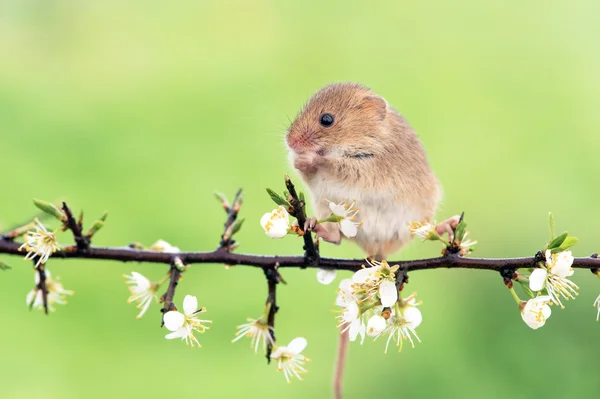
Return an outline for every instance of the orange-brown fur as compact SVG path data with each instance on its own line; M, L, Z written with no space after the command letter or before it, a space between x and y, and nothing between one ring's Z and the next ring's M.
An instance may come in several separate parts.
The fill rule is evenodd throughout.
M359 209L358 220L364 224L355 240L370 256L385 256L397 250L409 240L407 224L413 220L432 219L441 196L438 182L429 165L421 142L406 120L381 97L362 85L353 83L340 83L323 87L309 100L288 130L286 138L292 162L311 191L317 217L322 218L329 216L329 210L323 196L334 202L351 201L356 200ZM329 127L320 126L319 119L324 112L335 116L334 124ZM336 229L335 225L328 224L327 230ZM367 154L360 158L351 157L358 154Z

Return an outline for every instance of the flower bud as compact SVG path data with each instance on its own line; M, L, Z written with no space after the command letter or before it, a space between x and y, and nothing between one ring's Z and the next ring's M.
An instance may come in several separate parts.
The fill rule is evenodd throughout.
M66 217L62 211L57 208L54 204L38 199L33 198L33 201L35 206L45 213L49 215L54 217L60 221L65 221Z

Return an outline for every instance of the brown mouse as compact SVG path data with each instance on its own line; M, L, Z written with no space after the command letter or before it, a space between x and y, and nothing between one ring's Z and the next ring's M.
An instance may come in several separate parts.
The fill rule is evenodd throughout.
M290 151L290 159L311 192L317 219L327 218L331 213L328 203L323 198L336 203L356 201L359 210L356 221L363 224L353 239L371 258L384 259L410 241L409 223L415 221L432 220L441 197L440 185L429 164L421 142L407 121L381 97L364 86L356 83L338 83L324 87L314 94L288 129L286 141ZM329 242L339 243L342 237L337 223L326 223L314 226L314 218L311 226L318 236ZM437 226L438 232L451 232L459 220L456 216Z

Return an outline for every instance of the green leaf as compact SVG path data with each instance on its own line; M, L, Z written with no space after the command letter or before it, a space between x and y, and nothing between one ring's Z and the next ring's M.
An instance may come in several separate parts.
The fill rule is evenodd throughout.
M467 223L464 220L460 222L456 228L454 241L457 243L463 242L462 241L466 232Z
M552 249L551 250L552 253L557 253L562 252L567 250L573 246L578 242L578 238L574 237L567 237L561 244L560 246Z
M271 198L277 205L281 205L288 206L288 205L287 201L278 194L272 190L268 188L266 189Z
M555 222L553 214L550 211L549 216L549 223L550 237L550 241L554 240L555 236Z
M303 202L305 202L305 197L303 192L300 192L299 195L299 199Z
M565 232L559 236L555 238L548 244L547 249L552 249L560 247L568 236L568 234L569 233Z
M60 221L64 221L66 218L62 211L59 210L54 204L38 199L33 198L33 201L36 207L45 213L49 215L54 217Z

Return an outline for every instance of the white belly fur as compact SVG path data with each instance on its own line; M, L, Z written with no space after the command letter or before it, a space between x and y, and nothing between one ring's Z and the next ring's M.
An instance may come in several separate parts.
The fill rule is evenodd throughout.
M424 219L429 215L422 215L413 206L399 201L395 192L376 192L350 188L330 180L320 178L311 180L309 185L311 189L315 203L313 205L319 219L328 217L331 213L326 199L337 203L344 202L349 203L356 200L356 206L359 210L355 221L364 223L359 227L357 236L353 239L369 256L381 255L386 256L398 250L411 239L407 226L411 222ZM338 228L335 224L329 224L328 229Z

